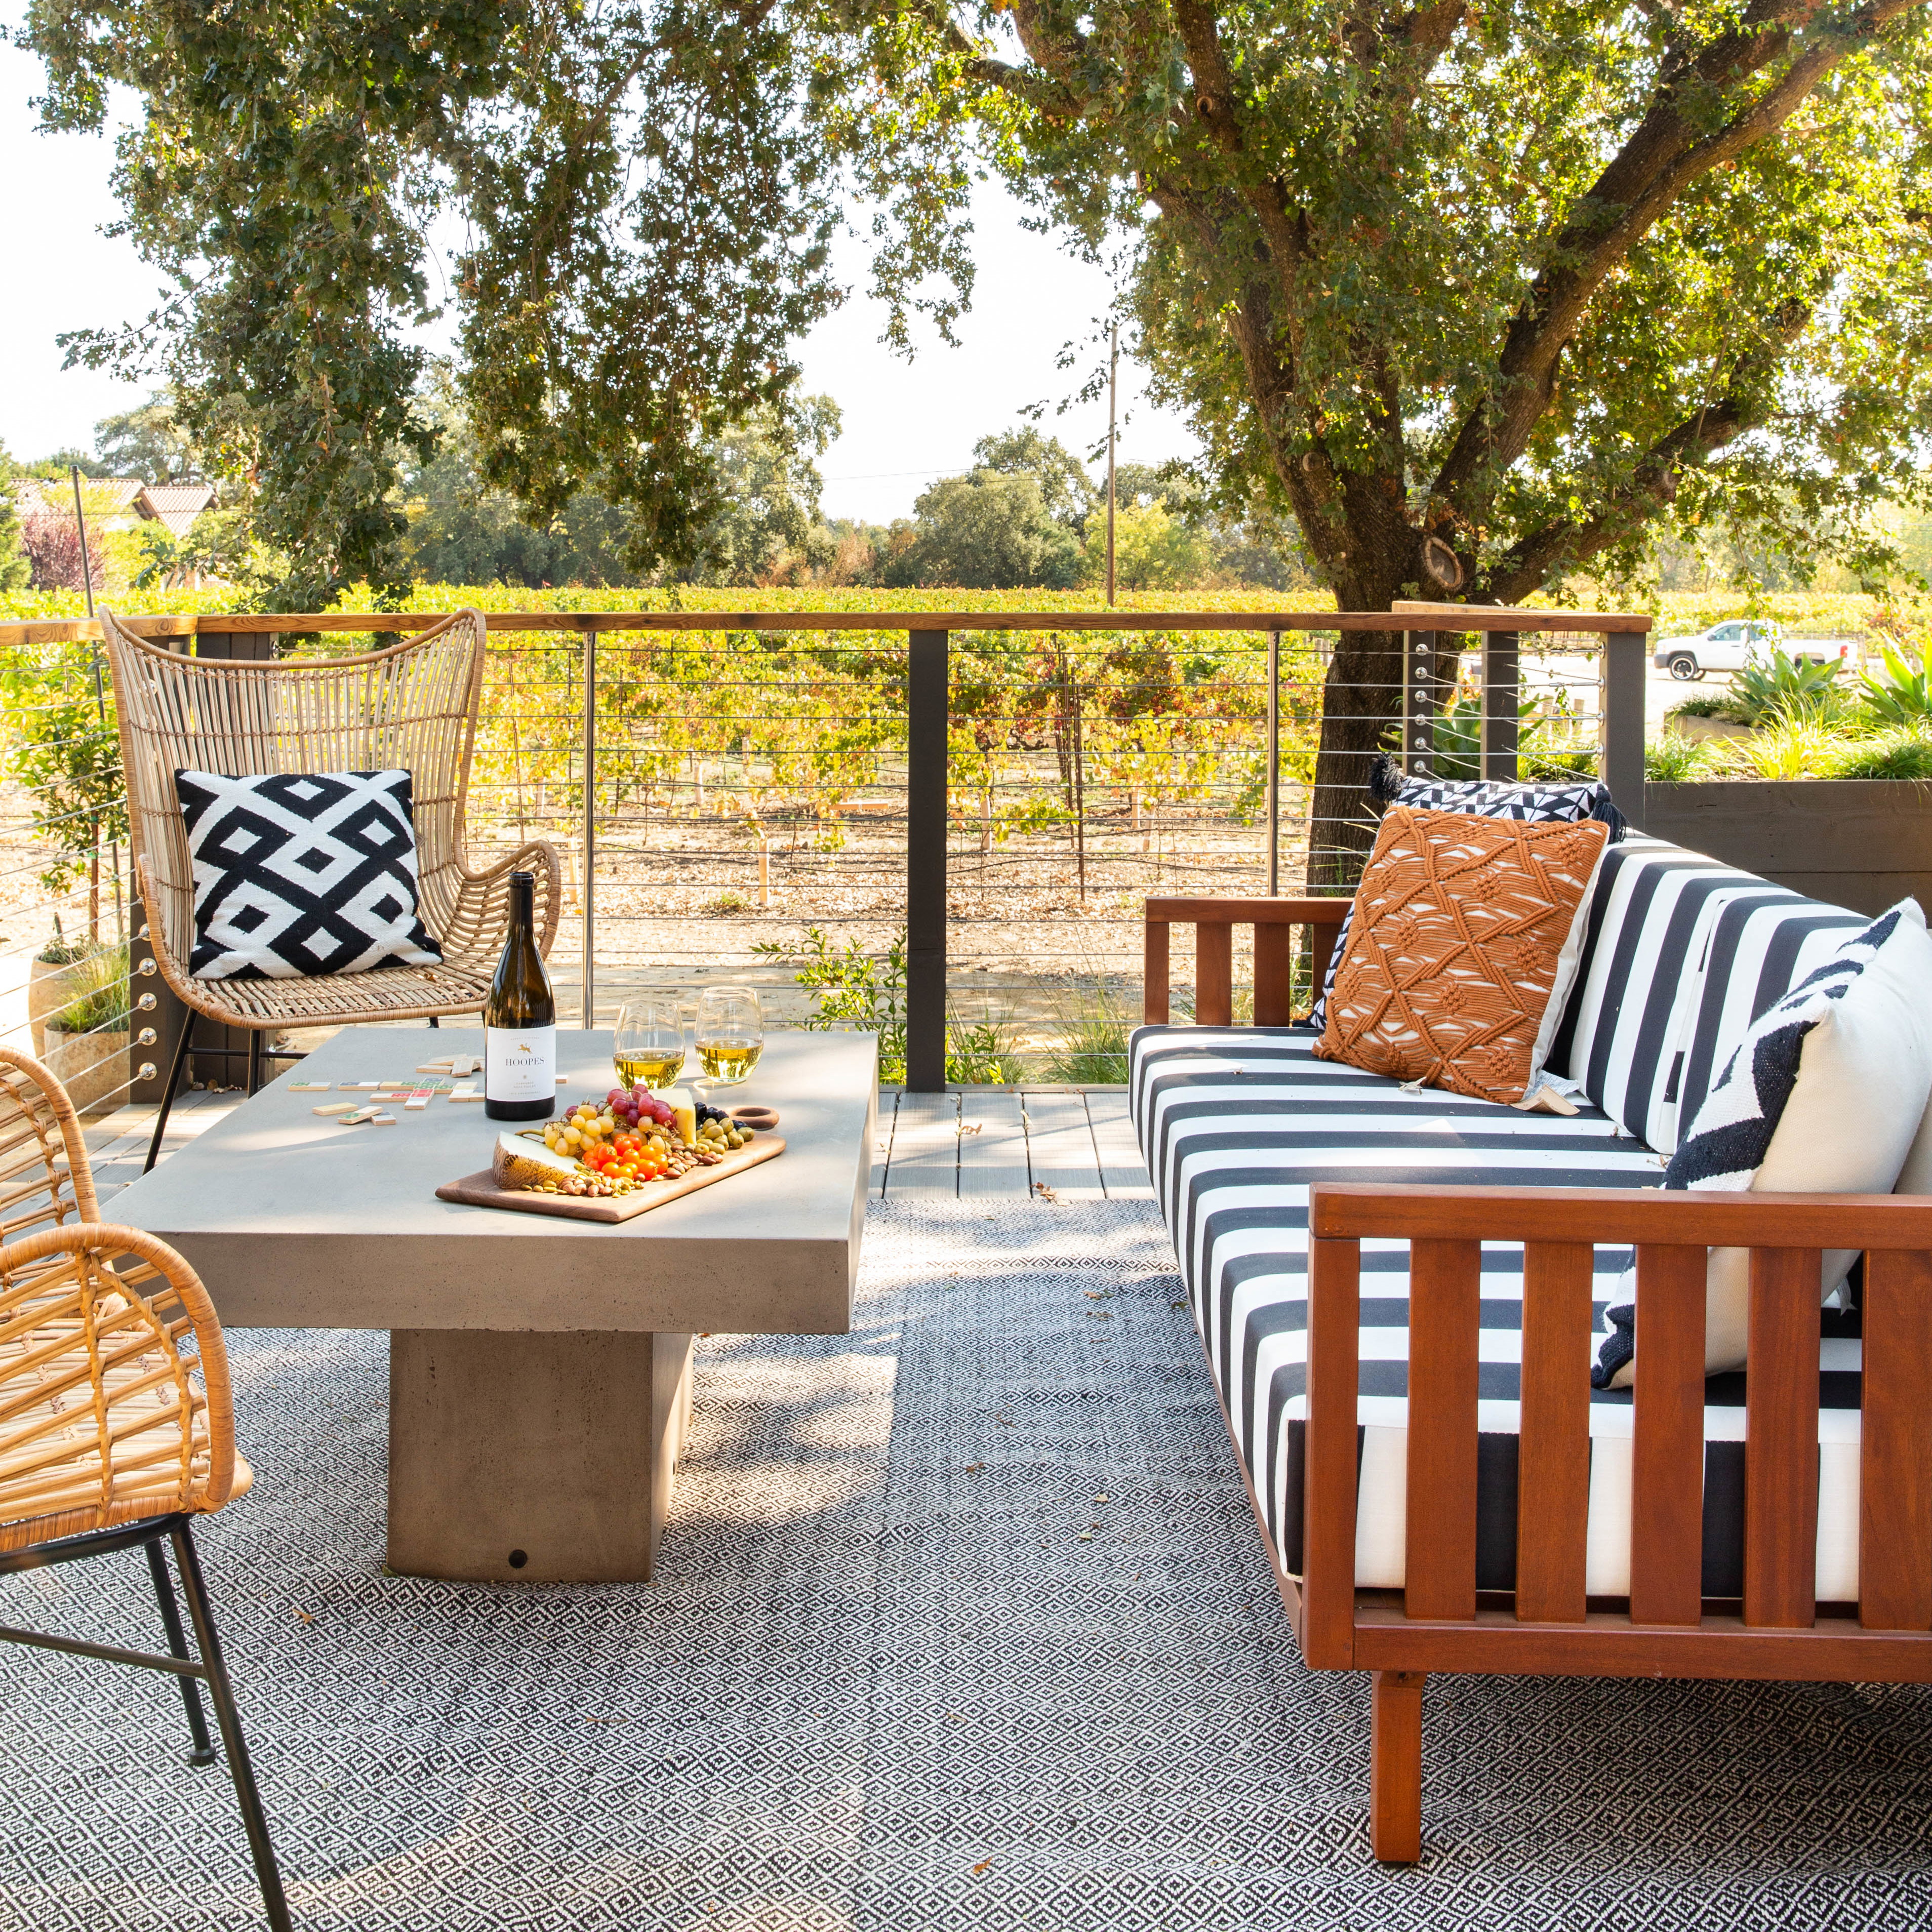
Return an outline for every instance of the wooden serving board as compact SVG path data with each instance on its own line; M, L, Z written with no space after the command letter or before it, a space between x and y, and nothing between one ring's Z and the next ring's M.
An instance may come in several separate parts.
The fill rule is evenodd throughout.
M634 1193L615 1197L585 1197L505 1189L496 1186L488 1169L437 1187L436 1198L454 1203L580 1220L605 1224L618 1224L778 1156L787 1144L782 1137L760 1135L749 1146L728 1153L716 1165L698 1168L674 1181L650 1183Z

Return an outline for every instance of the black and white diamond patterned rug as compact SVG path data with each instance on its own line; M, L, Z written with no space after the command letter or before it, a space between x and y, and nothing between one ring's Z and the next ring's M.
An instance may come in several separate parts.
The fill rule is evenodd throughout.
M842 1338L716 1338L700 1345L694 1433L656 1586L567 1589L460 1588L382 1573L385 1370L381 1336L244 1331L234 1336L243 1437L258 1487L202 1536L298 1924L319 1932L893 1931L1228 1928L1908 1928L1932 1920L1932 1691L1833 1686L1438 1678L1430 1686L1424 1864L1384 1872L1367 1858L1366 1683L1302 1669L1273 1588L1157 1220L1145 1205L966 1202L874 1208L854 1333ZM222 1772L187 1766L176 1694L165 1680L16 1648L0 1654L0 1928L204 1932L260 1923L238 1823ZM143 1566L136 1558L0 1581L0 1620L152 1641Z

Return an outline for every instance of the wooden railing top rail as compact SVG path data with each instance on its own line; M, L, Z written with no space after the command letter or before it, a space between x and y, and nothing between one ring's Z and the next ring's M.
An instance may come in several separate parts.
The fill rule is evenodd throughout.
M1648 633L1656 620L1648 613L1584 612L1397 603L1390 611L1278 610L865 611L589 610L500 611L485 614L491 632L750 631L962 632L1016 631L1384 631L1420 628L1418 619L1428 620L1432 628L1460 632ZM299 632L412 632L442 622L447 613L332 612L300 614L221 613L125 617L128 628L148 638ZM102 634L95 620L48 619L0 624L0 647L98 640Z

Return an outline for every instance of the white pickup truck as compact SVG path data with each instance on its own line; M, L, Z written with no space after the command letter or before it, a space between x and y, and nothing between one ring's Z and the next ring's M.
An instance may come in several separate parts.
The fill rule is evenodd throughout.
M1778 623L1760 620L1734 620L1722 622L1696 635L1668 638L1658 641L1654 650L1654 663L1680 681L1698 681L1711 671L1734 672L1754 659L1768 658L1774 648L1782 647L1794 658L1844 664L1852 661L1857 640L1849 638L1798 638L1786 640Z

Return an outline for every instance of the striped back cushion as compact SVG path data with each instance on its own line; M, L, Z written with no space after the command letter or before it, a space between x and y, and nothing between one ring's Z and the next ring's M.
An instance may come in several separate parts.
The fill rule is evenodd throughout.
M1675 1151L1679 1121L1690 1118L1728 1053L1755 1018L1833 950L1846 930L1870 922L1696 853L1647 837L1634 836L1606 850L1599 872L1576 986L1549 1058L1551 1071L1567 1073L1622 1129L1663 1154Z

